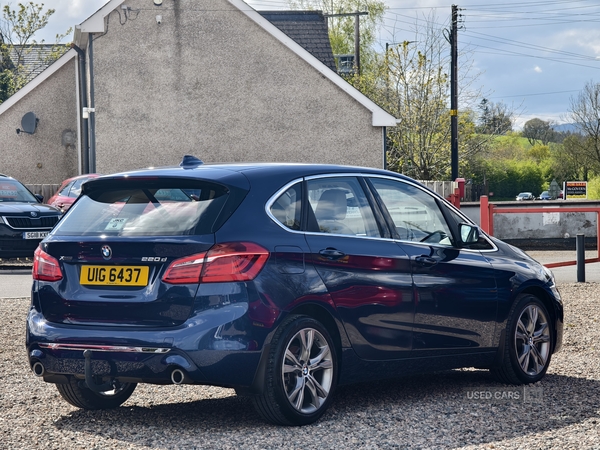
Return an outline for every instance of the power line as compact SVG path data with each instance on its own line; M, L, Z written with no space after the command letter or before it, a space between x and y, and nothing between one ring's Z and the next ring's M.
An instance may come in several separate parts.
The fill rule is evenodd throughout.
M493 98L501 98L499 97L506 98L522 97L541 96L545 96L550 95L567 93L580 92L580 90L567 90L563 91L559 91L540 93L533 93L527 94L513 95L497 96Z

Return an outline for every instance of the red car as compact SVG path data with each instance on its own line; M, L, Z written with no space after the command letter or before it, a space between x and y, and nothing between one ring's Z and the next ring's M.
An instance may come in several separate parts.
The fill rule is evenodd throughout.
M80 194L82 184L91 179L100 176L100 174L84 174L64 180L55 194L48 200L47 204L54 206L60 209L65 213Z

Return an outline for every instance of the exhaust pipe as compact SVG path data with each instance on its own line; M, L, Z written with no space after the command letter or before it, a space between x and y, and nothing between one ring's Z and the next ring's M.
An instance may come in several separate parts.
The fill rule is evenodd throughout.
M176 385L180 385L185 383L189 383L190 381L187 375L180 369L174 369L171 374L171 379L172 383Z
M45 371L45 369L42 363L38 361L33 364L32 369L33 372L36 377L41 377L44 375Z

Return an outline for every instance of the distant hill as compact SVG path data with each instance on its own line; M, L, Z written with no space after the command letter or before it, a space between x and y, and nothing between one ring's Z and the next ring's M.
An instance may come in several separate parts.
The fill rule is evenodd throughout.
M579 124L575 123L566 123L564 124L555 125L552 127L555 131L560 132L567 132L576 133L580 131L580 127Z

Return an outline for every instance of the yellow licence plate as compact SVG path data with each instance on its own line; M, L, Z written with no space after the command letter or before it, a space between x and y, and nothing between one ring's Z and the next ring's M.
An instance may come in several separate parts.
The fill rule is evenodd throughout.
M104 266L84 265L81 267L80 282L81 285L113 285L136 286L146 286L148 282L149 266Z

